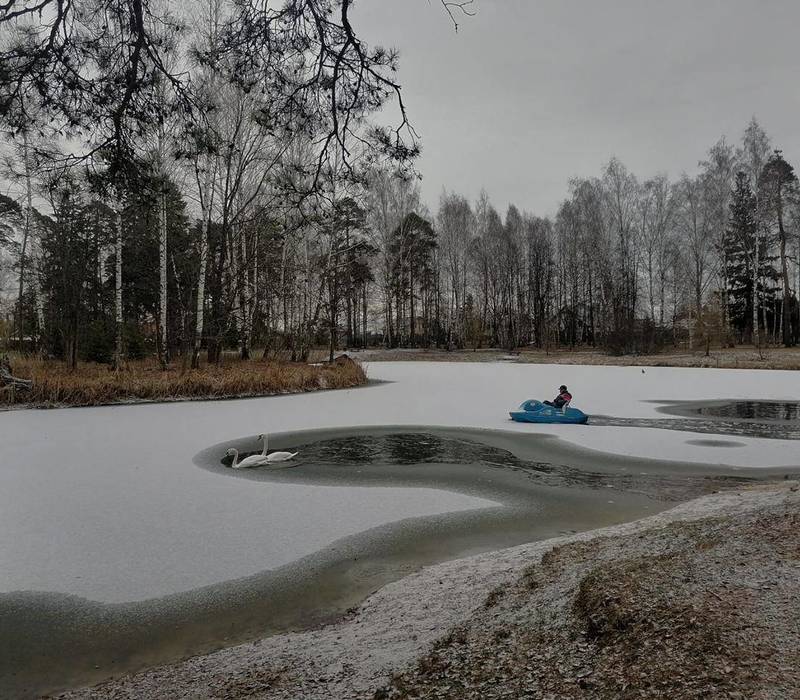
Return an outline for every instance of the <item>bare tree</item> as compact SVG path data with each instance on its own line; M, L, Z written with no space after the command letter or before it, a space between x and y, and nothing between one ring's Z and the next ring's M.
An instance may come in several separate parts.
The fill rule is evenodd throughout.
M645 270L647 277L648 300L651 322L664 326L665 309L666 279L669 267L668 254L674 222L676 205L672 187L666 175L659 175L646 181L643 185L639 206Z
M448 313L454 332L456 345L462 346L465 342L466 326L465 312L467 280L467 256L470 242L474 234L475 218L468 201L464 198L453 193L442 193L437 219L439 244L441 249L441 258L447 271Z
M758 183L760 175L768 158L771 146L769 138L754 116L745 130L738 156L741 165L750 178L751 187L756 195L756 237L754 249L755 257L752 268L754 277L752 286L753 300L752 306L753 312L753 344L760 348L760 338L758 312L759 308L759 288L761 281L759 277L761 268L759 259L763 225L763 219L762 206L758 191Z
M729 218L729 206L736 168L736 160L733 146L728 143L723 136L708 152L707 160L700 162L709 228L709 233L712 238L714 247L720 260L717 269L720 282L720 299L723 311L721 319L725 336L729 335L730 327L728 316L727 290L729 286L727 277L728 267L725 258L724 240Z

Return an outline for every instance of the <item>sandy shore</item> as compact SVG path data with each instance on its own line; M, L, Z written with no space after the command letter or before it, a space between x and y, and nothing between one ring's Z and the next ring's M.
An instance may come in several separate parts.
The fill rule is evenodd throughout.
M692 687L675 686L670 690L691 698L713 686L721 697L798 697L800 690L797 661L800 650L800 616L796 603L800 588L800 552L797 548L797 526L800 515L800 493L794 481L778 485L722 492L688 502L655 516L627 524L521 546L433 566L380 589L340 622L314 631L279 635L60 696L64 698L287 698L525 697L508 693L536 663L512 665L499 692L487 678L472 677L464 688L467 673L457 672L457 659L470 659L470 673L488 657L493 667L503 658L500 646L532 644L517 637L514 629L537 629L539 656L564 644L564 626L575 628L565 638L581 637L576 648L563 650L568 667L524 681L559 696L565 686L573 688L570 697L598 697L590 662L614 661L612 642L580 630L582 610L603 632L602 622L584 609L597 602L586 596L586 576L598 576L598 568L677 557L652 584L673 591L675 574L692 583L691 598L721 602L713 630L731 627L725 611L750 610L757 632L748 634L759 650L754 660L746 660L747 673L732 673L726 665L703 686L692 676ZM646 697L667 697L645 677L623 681ZM665 636L687 645L694 638L676 628ZM534 618L527 590L537 588ZM618 645L624 643L624 629L615 630ZM740 658L753 650L734 645ZM752 605L744 606L740 597L745 589ZM735 558L725 548L736 547ZM699 607L695 619L707 613ZM684 676L673 674L677 684ZM607 673L609 683L617 677Z

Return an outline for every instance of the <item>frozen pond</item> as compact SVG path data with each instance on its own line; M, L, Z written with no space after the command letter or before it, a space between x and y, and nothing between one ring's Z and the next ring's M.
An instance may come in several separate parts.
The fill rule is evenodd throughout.
M380 586L423 565L466 554L641 517L699 493L760 478L783 478L798 462L794 443L744 434L732 439L700 438L692 429L657 430L660 415L653 400L719 400L726 396L800 395L794 374L759 372L757 383L745 372L724 376L687 370L622 374L631 368L552 368L537 366L391 363L369 367L370 375L386 383L358 390L238 401L11 412L0 415L3 460L0 464L0 638L0 696L68 687L285 629L316 624L336 616ZM567 373L579 407L647 425L525 426L508 422L507 410L529 396L547 396L548 387ZM282 468L231 470L222 459L229 445L245 453L259 449L255 434L272 431L272 449L300 449L298 462ZM631 385L624 401L613 391L626 376Z
M733 401L714 405L705 406L698 409L699 415L719 417L727 417L747 419L775 421L787 421L800 422L800 403L796 402L764 401Z
M294 463L246 470L230 470L223 455L230 444L246 454L260 447L254 436L231 439L195 454L185 491L201 492L192 482L209 480L223 499L240 499L245 492L260 498L263 507L238 516L237 542L215 536L217 528L229 533L228 512L208 511L205 526L195 521L195 537L185 551L175 551L171 533L159 532L157 514L127 493L115 499L112 493L94 490L91 499L114 499L115 509L57 511L55 522L67 527L49 532L58 545L41 554L52 556L52 569L10 539L4 545L20 565L7 579L21 582L0 598L0 644L10 650L0 663L4 675L17 672L9 687L48 691L283 630L317 624L340 614L371 591L424 564L573 531L613 524L660 510L689 491L717 489L725 482L699 475L657 480L606 471L589 471L542 461L560 454L554 445L524 445L519 437L463 431L389 428L317 431L273 436L273 447L300 450L301 457ZM102 513L109 519L105 543L89 530L101 524ZM184 507L193 512L195 502L187 497L173 503L172 512ZM76 498L61 481L59 497L74 505ZM298 530L292 539L275 534L292 528ZM252 572L260 557L265 566ZM80 546L86 539L94 549Z
M794 401L737 400L727 401L707 401L673 405L669 405L661 409L668 413L676 413L680 415L695 415L714 418L733 419L748 421L762 421L768 423L794 423L800 426L800 402Z
M65 593L103 603L125 603L178 593L279 567L322 549L336 540L398 520L490 506L490 501L444 490L399 488L348 488L283 482L255 491L239 479L225 479L192 466L190 451L183 465L158 462L132 465L110 453L105 460L71 463L64 455L34 469L27 462L4 464L0 531L17 535L0 537L0 592L21 590Z

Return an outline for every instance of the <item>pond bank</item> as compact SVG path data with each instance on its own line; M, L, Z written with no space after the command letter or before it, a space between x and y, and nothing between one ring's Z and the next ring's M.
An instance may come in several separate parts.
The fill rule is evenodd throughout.
M273 446L301 451L296 462L276 468L233 470L222 464L226 446L233 444L246 453L260 445L253 437L234 439L201 451L194 464L237 487L244 480L255 482L253 496L267 498L280 488L307 489L328 487L360 493L347 514L328 511L323 517L358 521L357 512L378 507L388 515L415 493L421 507L427 494L432 494L441 509L411 518L412 509L406 504L407 517L375 527L334 541L313 554L279 567L271 564L269 528L247 529L240 534L239 548L251 548L261 557L263 572L240 579L230 575L212 585L137 601L136 591L152 590L159 575L149 562L136 562L136 547L120 560L141 570L128 572L127 590L98 587L100 582L72 583L73 595L25 592L0 596L0 613L7 624L0 631L0 644L10 648L0 664L8 691L31 695L92 682L287 630L307 629L338 618L374 590L423 567L453 558L630 520L668 508L669 503L732 483L724 473L686 465L683 474L677 466L575 452L551 439L483 431L398 428L312 431L273 435ZM192 566L178 551L169 558L174 567ZM87 563L77 574L85 579L94 569ZM198 579L206 571L200 562L193 564ZM590 458L595 470L580 469ZM148 581L133 586L148 571ZM754 477L742 474L735 483ZM770 477L759 470L755 478ZM307 514L306 527L315 521ZM284 553L291 545L283 539Z
M171 697L348 699L424 697L485 698L491 690L509 690L521 684L574 698L595 697L599 691L618 692L625 682L648 698L662 691L673 697L700 696L704 693L741 693L740 697L791 697L800 687L797 664L799 615L794 602L800 593L800 554L795 537L800 516L800 495L795 481L704 496L644 520L530 544L429 567L379 590L341 622L310 632L280 635L62 696L66 698L136 697L146 700ZM658 621L670 626L670 636L655 636L634 614L647 602ZM589 577L621 600L618 610L605 607L581 585ZM690 665L685 674L657 659L710 663L699 671ZM627 579L639 566L647 573L636 586ZM631 621L613 632L614 614ZM658 564L672 557L678 565L675 569ZM670 592L678 584L679 596L669 606ZM617 656L633 652L625 666ZM564 665L552 656L564 653ZM647 651L656 643L660 655ZM638 643L646 653L634 653Z
M310 364L254 360L244 361L227 359L225 364L194 369L183 368L175 364L163 369L153 360L129 361L118 371L114 371L107 365L81 362L73 372L65 363L31 358L19 358L14 361L14 371L20 378L33 382L29 390L3 390L3 408L54 408L100 406L182 401L221 400L301 393L322 390L355 388L367 384L367 376L362 366L343 355L331 363Z
M713 349L708 354L703 350L663 351L665 352L615 355L598 350L588 349L555 348L548 351L527 347L514 350L482 348L476 349L447 350L431 348L404 348L394 349L378 348L347 350L353 357L366 362L395 361L474 362L498 362L534 364L639 367L711 368L774 370L800 370L800 348L771 347L760 350L752 347L741 346L736 348Z
M6 627L7 666L0 681L43 692L81 685L279 632L330 621L383 585L436 562L638 518L715 489L762 479L780 479L797 474L797 447L789 441L742 435L727 441L692 432L628 426L531 426L510 422L507 411L526 397L546 395L549 387L566 380L588 413L635 419L663 419L655 403L732 399L792 401L800 394L800 374L788 372L751 372L593 367L554 368L544 365L413 363L372 364L369 374L381 382L371 388L248 400L5 413L0 421L4 458L0 468L0 525L10 535L0 542L0 559L13 564L0 570L0 616L15 623ZM257 483L256 474L228 469L220 461L229 445L246 452L260 447L255 435L269 431L273 449L302 447L301 458L320 457ZM408 433L419 463L368 464L358 451L385 430ZM435 441L413 437L413 433L436 433L443 443L463 437L465 429L491 448L469 467L460 451L446 446L447 460L431 466L426 455ZM125 615L148 634L117 645ZM278 572L285 576L282 594L264 583ZM64 655L62 629L80 640ZM527 504L513 502L517 493L530 493ZM212 460L199 459L198 451L210 447ZM388 443L378 453L393 453L398 445ZM536 511L546 492L550 507ZM330 461L330 454L344 456L344 465ZM317 440L329 443L323 451L313 447ZM301 569L310 558L320 566ZM296 611L310 612L298 623Z

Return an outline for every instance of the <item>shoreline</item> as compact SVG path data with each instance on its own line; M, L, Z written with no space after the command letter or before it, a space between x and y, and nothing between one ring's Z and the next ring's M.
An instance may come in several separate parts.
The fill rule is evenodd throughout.
M488 430L398 426L355 430L333 429L273 434L275 447L299 449L310 461L288 469L231 471L219 458L231 442L246 454L260 445L251 435L209 447L194 456L194 466L224 478L274 486L288 483L313 486L430 488L488 500L487 507L400 520L333 542L327 547L292 564L197 589L133 603L101 603L73 596L41 593L9 597L5 602L11 628L33 632L5 641L16 646L8 661L17 671L16 688L30 692L52 692L96 682L292 630L305 630L340 618L352 606L361 604L372 592L423 567L564 535L634 521L701 495L751 483L766 483L787 477L786 469L735 470L724 467L638 459L573 447L555 437ZM396 454L402 443L419 452L414 465ZM24 662L35 655L36 663ZM797 466L790 473L797 479Z
M47 466L53 479L67 481L52 494L73 494L77 502L93 503L84 494L92 492L74 487L76 483L89 482L95 471L109 485L109 501L117 504L114 518L129 511L127 492L152 479L160 485L154 502L151 497L140 505L151 517L141 526L141 515L134 515L132 529L143 537L162 519L178 529L183 552L201 552L205 546L198 534L213 531L204 521L191 528L171 506L186 500L189 492L206 501L216 532L235 515L242 523L263 521L286 530L282 522L294 522L295 518L263 517L265 502L276 492L288 493L298 513L310 503L299 496L318 495L335 484L327 482L327 475L312 468L315 463L312 456L309 467L298 472L308 487L305 494L288 484L276 484L263 490L252 481L257 473L233 472L223 468L214 479L188 471L190 466L203 467L200 446L213 454L217 467L208 471L218 471L222 447L234 444L245 450L256 449L254 434L267 427L277 443L272 448L294 447L295 437L323 437L322 432L337 440L337 433L355 431L364 445L372 445L373 439L361 433L432 430L438 433L460 433L466 425L501 448L523 442L530 462L549 461L548 454L558 453L556 462L561 465L565 450L570 453L573 468L582 466L589 470L582 478L606 480L591 472L605 472L598 453L609 455L610 467L622 469L629 487L654 466L653 457L669 455L668 468L671 473L677 461L696 465L691 469L679 469L668 487L682 489L687 499L700 494L686 490L686 477L696 471L704 475L729 471L736 480L710 487L723 489L740 483L748 476L796 479L796 459L791 459L785 441L745 437L732 448L731 441L698 441L697 433L602 425L581 429L562 430L521 426L506 419L508 397L551 385L555 371L548 367L524 367L428 363L378 363L372 370L383 383L371 392L274 398L257 401L235 401L217 406L212 402L199 405L186 403L183 407L137 408L133 405L129 411L100 411L96 414L8 415L6 421L10 462L18 464L30 461ZM796 375L785 374L707 373L667 369L649 372L608 367L576 369L570 373L570 383L580 384L587 404L593 396L595 403L586 408L644 421L663 416L652 403L717 400L724 396L762 398L795 397ZM227 552L235 552L234 564L245 566L251 553L256 553L263 568L269 543L252 537L242 539L240 531L220 538L230 540ZM93 672L89 678L40 686L42 692L100 681L112 675L136 671L137 658L129 666L127 652L120 648L112 659L111 673ZM151 667L246 640L221 631L221 643L204 649L182 647L170 658L152 658L159 638L154 629L151 642L144 647L152 659L137 668ZM115 435L114 446L121 458L107 464L102 449L93 451L87 465L80 449L67 453L68 460L50 458L57 448L72 444L76 435L82 443L106 445L109 435ZM346 489L332 490L326 503L318 503L321 513L327 513L327 502L335 502L358 508ZM11 485L36 485L28 470L8 468L6 475ZM239 494L240 513L223 513L217 493ZM148 546L155 553L146 562L169 561L169 553L157 537ZM340 613L386 583L378 580L370 582ZM354 485L374 478L355 463ZM220 586L220 595L233 602L237 595L229 584ZM621 381L631 388L624 397L613 390ZM344 591L353 593L353 579L346 571ZM542 538L569 534L566 528L541 534ZM375 572L387 563L380 559L366 563ZM416 565L394 573L391 581L417 569ZM794 467L758 468L754 465L780 465L792 460ZM103 570L96 562L86 561L85 571ZM188 619L201 623L202 617L185 610ZM267 594L257 598L262 603L277 603ZM492 551L517 544L509 542L490 547ZM263 528L253 532L268 537L273 530ZM474 548L451 556L467 556L478 552ZM584 525L589 530L615 521ZM263 635L263 628L256 629L250 640ZM219 580L236 576L228 569ZM80 517L67 516L82 528ZM21 664L16 678L24 683ZM306 428L298 433L291 429L299 424ZM144 444L140 437L143 433L152 437ZM208 568L198 567L198 574L205 576ZM69 591L87 587L77 582ZM25 583L16 586L17 591L31 587ZM341 425L345 407L348 425ZM425 393L426 401L416 400L421 391ZM64 571L76 567L67 560ZM54 501L54 512L59 512L60 502ZM366 561L356 552L361 568ZM32 679L49 681L44 674ZM276 682L272 668L269 683ZM731 467L721 467L720 461L728 462ZM417 565L433 565L420 559ZM191 572L193 564L180 571ZM166 508L155 507L163 500ZM529 536L517 542L531 542ZM489 462L499 461L488 454ZM385 479L387 473L373 475ZM256 676L262 671L250 668ZM94 533L86 532L89 542ZM416 441L420 447L428 441ZM175 466L164 470L163 464ZM301 440L296 446L307 445Z
M342 387L319 387L307 389L269 393L250 393L215 396L178 396L169 398L147 399L130 398L112 402L92 404L0 404L0 412L25 411L43 411L69 409L84 409L106 407L137 406L182 403L220 402L279 397L321 393L332 393L372 387L382 384L382 380L374 380L368 379L365 383Z
M341 352L356 360L362 362L400 362L409 361L483 363L555 365L574 366L643 367L672 367L679 368L759 370L785 371L800 370L800 348L763 348L760 354L756 348L744 347L715 349L707 357L702 350L617 355L607 354L599 350L579 349L572 350L556 349L549 351L525 348L512 350L489 348L448 350L432 348L389 348L348 349Z
M332 698L407 697L391 686L400 673L413 679L417 662L452 637L451 631L468 628L472 617L482 618L491 600L512 590L531 567L540 564L548 552L569 548L564 545L615 542L616 560L624 560L635 543L655 534L665 549L680 547L682 536L664 537L665 528L715 520L732 527L780 511L796 519L800 510L797 482L790 481L717 493L688 501L648 518L591 531L549 539L430 566L379 589L341 621L305 632L281 634L114 680L94 687L79 689L58 696L64 699L114 697L136 697L146 700L178 696L227 697L231 698L262 697L283 700L300 697L309 700ZM662 553L654 544L645 557L657 558Z
M163 369L145 361L132 362L123 370L116 372L95 363L83 363L73 372L64 364L26 358L18 359L14 365L23 380L33 382L30 388L18 391L4 387L5 400L0 406L0 411L53 409L191 402L196 401L226 401L358 388L370 384L363 366L343 354L331 363L302 364L261 361L240 361L217 367L184 370L174 366Z

